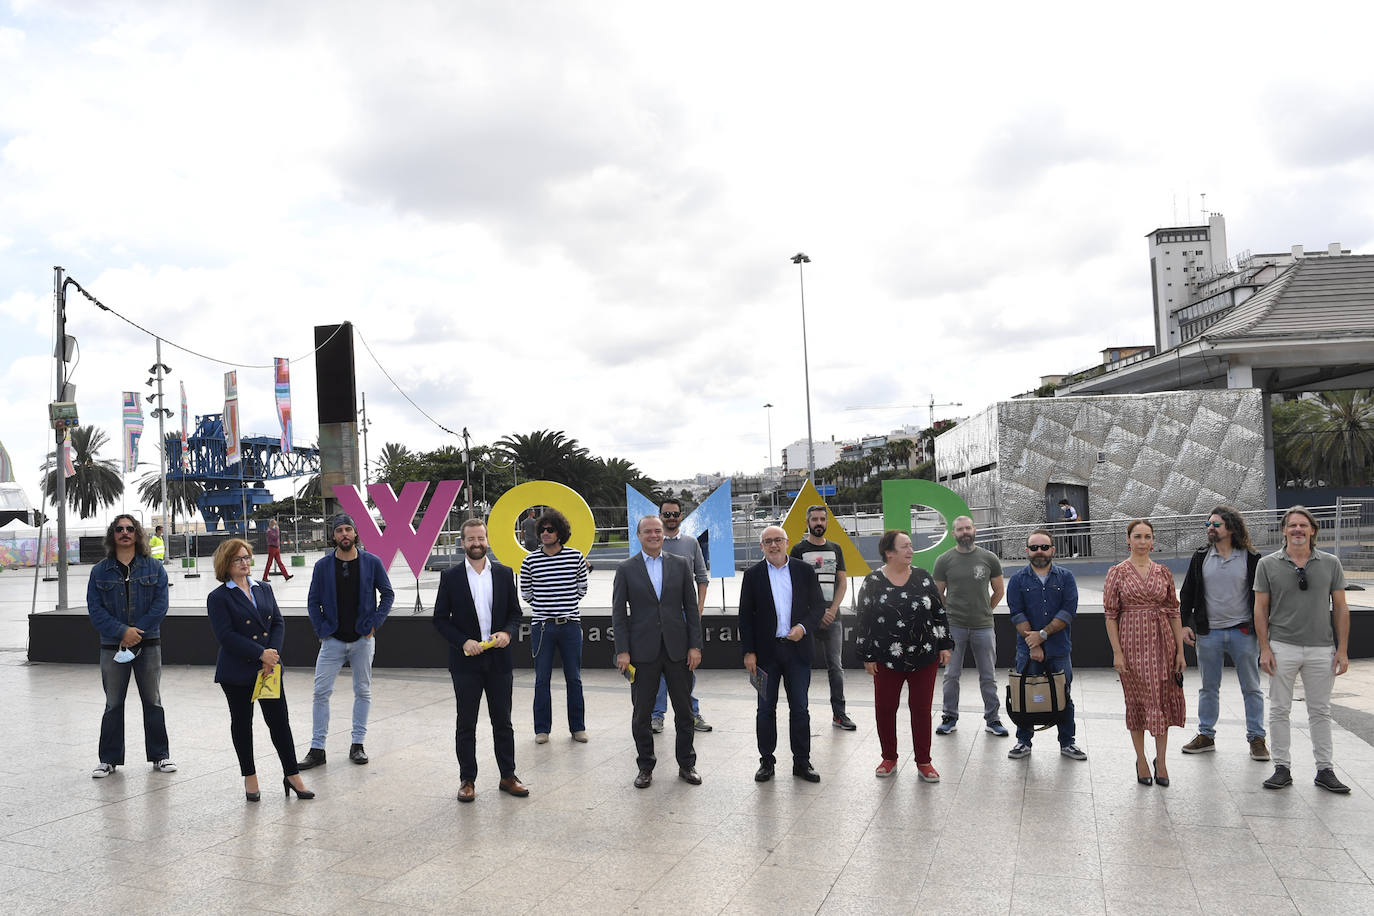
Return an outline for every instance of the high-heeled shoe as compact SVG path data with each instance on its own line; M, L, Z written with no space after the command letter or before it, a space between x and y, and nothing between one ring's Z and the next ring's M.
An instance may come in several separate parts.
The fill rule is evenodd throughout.
M1154 773L1154 781L1158 786L1167 788L1170 784L1170 778L1167 776L1158 776L1157 757L1152 762L1152 766Z
M1133 763L1133 772L1135 773L1137 781L1140 785L1149 786L1153 784L1153 778L1150 776L1139 776L1138 769Z
M259 802L261 798L261 792L249 792L245 790L245 797L247 802Z
M288 799L293 791L294 791L299 799L312 799L317 796L312 790L302 790L298 789L290 782L289 777L283 777L284 794Z

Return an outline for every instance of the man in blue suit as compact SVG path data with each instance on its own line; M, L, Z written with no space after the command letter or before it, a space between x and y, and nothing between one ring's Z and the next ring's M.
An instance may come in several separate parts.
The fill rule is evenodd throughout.
M511 722L513 679L510 644L522 620L512 570L488 557L487 529L483 521L472 517L460 527L465 561L442 572L434 608L433 624L449 643L449 667L457 705L455 744L460 770L459 802L468 803L475 799L476 759L476 724L482 698L485 692L500 780L498 789L516 797L527 797L528 791L515 774L514 732Z
M300 769L308 769L326 763L325 744L330 718L330 700L336 678L346 659L351 667L354 691L350 758L356 765L369 763L363 746L371 701L370 683L376 630L381 626L393 605L394 595L386 570L378 557L362 550L351 515L340 513L330 521L336 549L314 564L306 608L321 644L316 663L313 702L313 731L310 750L299 763Z
M761 763L754 780L764 782L773 778L777 739L776 710L780 686L786 691L789 707L789 727L794 776L816 783L821 779L811 764L808 701L813 635L828 606L815 572L802 561L788 557L788 534L779 526L768 526L760 536L765 559L744 572L739 609L740 640L745 666L751 677L767 677L760 690L755 727Z

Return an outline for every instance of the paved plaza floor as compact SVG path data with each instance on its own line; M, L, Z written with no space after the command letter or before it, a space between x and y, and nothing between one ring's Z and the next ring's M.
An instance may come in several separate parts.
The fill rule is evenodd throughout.
M1177 754L1194 729L1171 731L1170 788L1136 786L1119 685L1112 670L1077 670L1078 740L1090 757L1082 763L1059 756L1053 734L1041 735L1030 759L1007 760L1011 742L982 731L974 672L965 672L961 725L952 736L934 738L933 760L944 779L931 785L917 779L908 735L899 732L904 759L895 778L878 779L871 681L858 670L848 674L849 711L860 727L853 734L830 727L824 673L812 678L811 699L815 785L791 778L784 750L777 780L756 784L752 693L740 671L702 671L697 692L714 732L697 735L701 787L677 780L670 729L657 739L661 760L652 787L636 791L628 687L613 670L585 672L590 744L576 744L560 726L547 745L535 745L531 728L532 672L516 672L517 770L532 792L526 800L498 793L489 730L478 729L478 798L460 807L453 744L454 701L444 670L376 670L367 767L347 761L350 692L345 675L335 695L327 766L304 774L317 800L285 800L273 791L280 770L263 725L255 730L263 801L245 804L228 732L228 711L209 667L169 667L163 673L163 693L177 774L156 774L141 760L141 717L132 687L128 711L129 765L103 781L90 778L103 702L97 667L28 663L16 638L33 582L8 572L0 586L0 689L6 752L0 760L0 912L11 913L498 913L1330 913L1374 912L1374 661L1360 661L1337 684L1335 745L1338 774L1354 791L1338 797L1314 787L1304 708L1296 704L1293 788L1276 792L1260 788L1272 767L1247 759L1239 691L1229 671L1223 684L1217 753L1195 756ZM310 670L290 668L285 680L298 749L308 745ZM1188 704L1193 725L1198 672L1189 669ZM562 716L561 677L555 673L555 722Z

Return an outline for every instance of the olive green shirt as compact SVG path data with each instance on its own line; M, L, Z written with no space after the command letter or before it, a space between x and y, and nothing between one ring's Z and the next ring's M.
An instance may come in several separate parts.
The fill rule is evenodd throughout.
M956 549L948 550L937 558L933 570L933 577L937 583L944 582L946 611L951 625L973 629L993 627L993 615L991 605L991 580L1004 575L997 555L976 545L970 553L962 553Z
M1254 592L1269 594L1268 622L1269 640L1297 646L1332 646L1334 642L1331 614L1333 592L1345 588L1345 579L1340 561L1335 555L1315 549L1304 567L1308 586L1306 590L1301 589L1297 567L1283 548L1260 559L1256 569Z

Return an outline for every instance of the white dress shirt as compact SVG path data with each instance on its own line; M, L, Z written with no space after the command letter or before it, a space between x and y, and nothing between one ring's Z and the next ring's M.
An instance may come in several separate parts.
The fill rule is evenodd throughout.
M493 593L493 579L491 571L491 563L489 559L485 562L481 571L475 569L470 558L465 558L466 573L470 591L472 595L481 634L481 642L491 638Z

